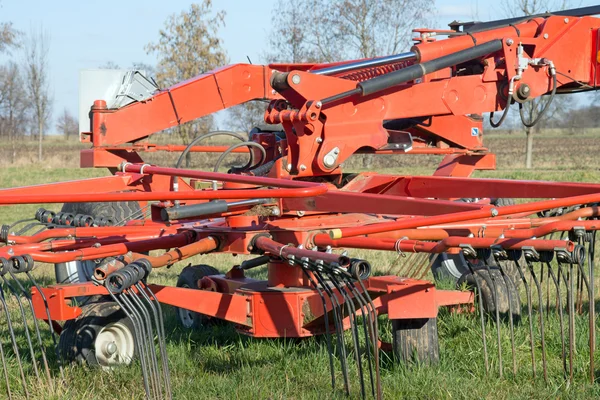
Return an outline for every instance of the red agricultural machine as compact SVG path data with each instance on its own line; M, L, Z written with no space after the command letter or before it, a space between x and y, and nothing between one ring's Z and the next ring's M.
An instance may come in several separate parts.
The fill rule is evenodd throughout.
M30 306L38 320L46 321L57 346L57 365L78 361L107 368L136 360L142 367L145 393L148 398L171 398L161 305L175 306L182 325L195 328L208 317L231 322L244 335L264 338L326 336L334 390L351 391L348 362L356 362L360 395L380 398L379 351L392 350L398 360L434 363L438 360L437 309L448 306L481 315L484 366L490 370L485 329L490 329L503 330L511 332L512 371L516 372L514 324L528 322L533 375L548 379L544 313L559 313L564 378L574 379L575 315L589 309L589 373L594 382L595 315L594 253L600 197L600 185L592 184L469 178L473 171L495 169L495 157L482 145L482 113L502 113L498 127L510 110L545 95L544 114L555 96L595 89L600 85L600 20L593 17L600 9L596 6L534 16L482 23L451 24L451 31L421 30L410 52L384 57L324 64L230 65L164 89L153 86L153 82L137 75L122 95L132 100L126 105L110 108L104 100L95 101L90 110L90 128L80 139L92 145L81 153L81 167L110 168L112 176L76 181L0 190L0 204L65 203L61 212L39 209L34 221L2 226L0 255L4 317L10 334L0 340L7 395L16 390L28 395L26 369L20 359L31 356L33 372L42 378L57 372L43 350L41 322L25 331L27 346L17 340L10 321ZM222 131L201 134L187 146L151 144L150 135L257 98L268 101L263 126L245 135ZM343 163L355 154L433 154L445 156L432 177L344 172ZM195 256L214 252L253 255L224 274L207 265L185 266L175 287L150 284L152 271ZM354 248L409 254L401 276L374 276L369 261L351 257ZM222 152L213 172L179 168L189 153ZM30 272L39 263L55 264L59 284L41 287ZM145 164L144 152L182 152L175 168ZM436 275L474 290L440 290L424 279L431 268ZM216 171L230 153L247 153L249 162L224 174ZM387 315L392 322L393 344L382 343L378 335L378 316ZM222 134L240 141L230 147L198 145L203 140ZM15 388L5 361L10 352L18 362L22 387ZM245 277L245 270L266 267L268 279L261 281ZM8 312L7 297L20 297L20 312ZM557 312L542 307L553 295ZM342 368L342 383L336 383L334 364ZM148 95L131 88L148 87ZM521 115L526 126L537 124ZM499 374L505 370L499 354Z

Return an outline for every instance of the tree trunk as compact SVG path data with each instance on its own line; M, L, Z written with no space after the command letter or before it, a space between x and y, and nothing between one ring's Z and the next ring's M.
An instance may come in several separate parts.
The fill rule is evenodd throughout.
M39 146L38 151L38 161L41 162L42 162L43 158L43 152L42 154L43 148L43 122L40 121L39 123L38 132Z
M525 164L527 169L531 169L532 167L532 163L533 141L533 132L532 128L526 128L526 160Z

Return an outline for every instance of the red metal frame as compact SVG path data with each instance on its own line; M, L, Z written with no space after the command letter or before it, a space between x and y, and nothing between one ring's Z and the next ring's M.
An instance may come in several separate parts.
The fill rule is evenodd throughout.
M581 83L595 87L597 81L598 19L550 16L440 41L423 40L412 48L417 60L329 75L315 73L324 68L351 63L251 65L241 64L224 67L158 92L150 98L112 111L100 100L91 107L91 131L81 136L93 146L81 152L82 167L110 167L115 176L80 181L0 190L0 205L13 204L131 201L159 201L151 206L152 218L141 221L130 221L123 227L56 228L30 236L8 235L6 247L0 247L0 258L30 255L34 261L54 263L124 255L124 263L145 257L155 269L195 255L210 252L269 255L267 281L256 281L245 277L242 270L233 267L226 275L206 277L198 282L198 290L152 285L160 302L233 322L242 333L258 337L301 337L324 333L323 308L317 292L300 267L287 261L307 257L347 267L347 258L326 252L327 246L405 252L457 252L464 248L513 250L528 247L541 251L574 251L575 242L544 237L556 231L598 230L600 185L469 178L473 171L495 169L496 159L483 145L481 113L501 110L507 107L510 84L514 90L527 83L534 98L551 91L550 63L518 71L517 47L522 45L527 58L551 60L557 71L567 74L557 76L558 88L565 92L578 90ZM282 125L285 139L263 131L250 139L264 146L267 156L263 163L274 163L266 177L252 173L227 174L144 165L140 152L183 151L183 146L150 144L144 141L152 134L232 106L256 99L270 99L264 121ZM367 278L364 283L380 314L388 314L391 319L436 317L439 306L473 303L471 292L440 291L427 281L388 276ZM497 39L502 40L502 49L475 61L473 72L466 73L456 66L428 74L418 81L404 82L368 96L354 96L324 103L324 99L355 89L357 83ZM342 173L342 163L356 153L393 154L437 154L445 156L432 177L365 173L350 177ZM161 208L202 203L212 200L262 199L268 214L246 207L230 212L167 222L160 219ZM89 283L43 287L53 320L75 319L82 311L70 305L69 298L106 294L105 288ZM417 118L428 121L407 127L413 141L412 148L399 148L393 138L404 133L385 129L385 121ZM530 218L532 214L553 208L588 205L559 217ZM499 208L491 200L501 197L538 200ZM32 293L37 318L47 318L41 295L33 288ZM220 182L217 189L198 189L188 180ZM191 147L194 152L224 151L226 147ZM162 255L142 256L152 250L166 250ZM476 202L457 202L458 198L477 198ZM336 154L332 162L324 162L329 154Z

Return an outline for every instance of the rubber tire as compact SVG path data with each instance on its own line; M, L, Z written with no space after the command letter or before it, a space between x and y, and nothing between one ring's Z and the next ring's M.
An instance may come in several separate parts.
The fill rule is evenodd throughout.
M423 319L400 319L392 320L393 350L397 360L404 363L417 363L421 364L434 365L439 362L439 345L437 325L437 318L425 318Z
M199 264L201 265L186 266L181 272L178 278L176 286L179 287L185 287L198 289L197 282L204 277L214 275L219 275L220 273L217 269L209 265ZM197 330L204 326L210 321L215 319L199 313L192 312L188 313L192 316L192 322L191 326L185 326L181 318L180 312L185 309L176 308L176 313L178 322L184 329Z
M67 321L64 326L59 338L58 348L58 352L63 361L70 363L74 363L86 365L93 367L100 367L96 357L94 344L97 336L101 329L111 323L120 322L129 329L135 341L136 337L132 321L126 315L120 307L114 302L110 301L87 304L81 307L82 311L81 315L75 319ZM137 350L134 346L134 358L137 358Z
M457 254L441 253L436 259L431 268L435 281L439 282L443 281L457 284L463 275L471 273L465 263L464 256L462 253ZM520 275L514 261L504 260L499 262L505 274L511 278L516 288L519 288L521 283ZM477 268L482 268L483 266L480 261L475 259L469 261ZM519 263L524 266L524 261ZM432 254L432 258L436 256Z
M129 202L119 202L97 203L93 202L85 203L65 203L60 211L64 212L68 212L75 215L78 214L90 215L94 217L107 217L114 218L117 223L130 216L141 209L138 202L131 201ZM89 280L88 278L95 265L92 261L82 262L74 260L74 264L64 263L55 264L55 275L57 283L72 283L85 282Z
M513 198L498 198L496 199L492 199L491 204L498 207L509 206L517 204Z
M493 276L497 291L499 312L501 320L507 321L510 313L510 305L512 309L513 322L516 323L520 321L521 313L521 305L519 293L512 278L507 275L505 280L499 269L490 267L491 275L486 268L480 268L474 269L475 279L470 272L463 275L458 282L459 287L466 283L469 289L473 290L477 289L476 278L481 290L482 303L485 311L495 321L496 305L494 301L494 286L492 280Z

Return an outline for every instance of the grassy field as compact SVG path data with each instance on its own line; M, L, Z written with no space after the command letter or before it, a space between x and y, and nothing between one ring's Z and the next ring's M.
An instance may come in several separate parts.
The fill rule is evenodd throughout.
M435 367L397 365L386 353L382 355L382 383L385 398L475 398L498 399L531 398L592 398L600 396L600 384L590 385L587 381L587 317L577 317L576 383L571 386L562 379L560 355L559 324L553 313L546 318L550 379L547 385L541 378L540 348L536 348L538 364L538 379L532 380L529 357L527 319L516 327L516 344L519 373L512 377L508 329L504 325L501 330L504 364L504 378L498 378L498 360L495 354L495 324L487 325L488 344L491 357L491 370L487 375L483 368L482 346L478 316L465 314L452 314L442 311L438 319L441 363ZM168 349L173 390L175 399L221 398L260 399L300 399L345 398L341 388L341 374L337 364L337 390L331 390L325 341L320 338L302 340L269 340L253 339L238 334L231 326L216 325L192 332L180 328L171 309L165 308ZM523 159L524 138L520 135L488 136L486 143L498 156L498 170L476 173L481 177L599 182L600 178L597 156L600 152L600 136L590 135L565 137L551 134L536 138L535 169L525 171ZM104 371L79 367L67 367L65 382L54 378L54 389L37 382L28 369L32 397L62 399L137 399L143 396L140 370L135 366L112 371ZM78 170L78 144L66 146L60 140L47 145L49 160L42 165L34 163L35 153L28 155L29 144L24 144L16 166L3 166L0 170L0 188L105 175L105 170ZM376 157L374 169L384 173L415 174L431 174L440 157ZM0 224L32 216L38 206L0 207ZM386 270L396 259L396 254L378 254L356 251L351 256L366 257L381 271ZM195 258L193 262L210 264L222 271L229 269L233 261L230 256L207 255ZM153 282L174 284L185 263L153 273ZM43 265L35 273L41 283L50 283L54 274L51 265ZM15 398L20 398L17 370L12 358L10 371ZM359 395L355 363L350 361L353 399ZM8 342L4 317L0 316L0 339L6 349ZM149 161L172 165L174 157L156 154ZM382 318L382 338L390 340L390 325ZM208 162L195 156L193 165L205 167ZM3 379L0 374L0 393L3 393ZM7 146L0 146L0 153L9 150ZM262 277L265 273L258 271L253 277ZM52 209L58 210L58 205L46 205Z

